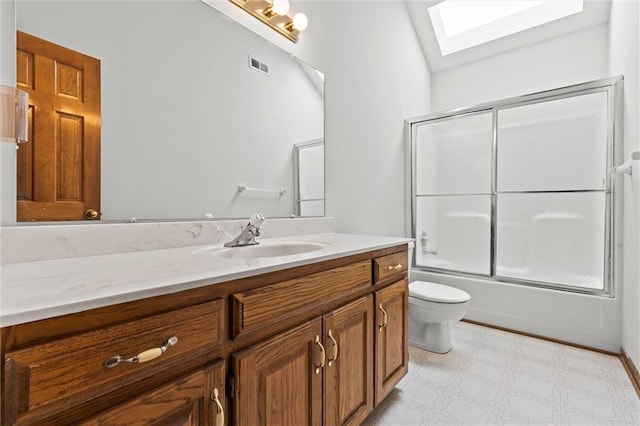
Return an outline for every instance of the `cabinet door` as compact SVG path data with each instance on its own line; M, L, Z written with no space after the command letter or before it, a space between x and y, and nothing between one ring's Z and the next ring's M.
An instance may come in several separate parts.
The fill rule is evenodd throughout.
M223 426L226 403L225 398L225 370L224 361L220 360L209 367L177 380L141 396L129 402L116 407L82 423L82 425L179 425L190 426L200 425L211 426Z
M382 401L399 381L408 372L408 280L404 279L375 293L376 316L375 345L375 351L376 355L375 364L376 377L375 396L376 405Z
M369 295L332 312L324 317L324 338L327 355L327 361L324 370L325 374L324 399L324 424L328 426L350 424L359 425L373 409L373 328L374 324L373 315L373 296Z
M276 425L281 426L320 425L322 421L322 364L326 355L322 343L322 320L318 318L242 351L232 357L235 379L234 425Z

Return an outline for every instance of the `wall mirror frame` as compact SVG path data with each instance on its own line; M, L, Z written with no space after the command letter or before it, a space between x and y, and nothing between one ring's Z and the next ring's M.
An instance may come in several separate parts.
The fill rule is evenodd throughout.
M296 197L298 171L296 159L297 146L324 139L324 75L305 62L278 47L199 0L164 2L115 2L104 0L89 2L15 0L17 30L99 59L101 66L101 223L136 221L172 221L246 218L257 211L269 218L302 216ZM314 209L313 216L324 215L324 201L321 209ZM324 185L324 166L316 179ZM242 186L266 191L239 191ZM84 221L56 222L56 224L88 223Z

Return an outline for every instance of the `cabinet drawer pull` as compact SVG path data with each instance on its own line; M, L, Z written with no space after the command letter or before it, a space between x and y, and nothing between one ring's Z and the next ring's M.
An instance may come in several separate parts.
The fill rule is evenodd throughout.
M388 271L399 270L401 270L403 267L404 266L400 263L397 264L393 266L389 265L388 267Z
M387 326L388 322L388 317L387 313L383 307L382 303L380 303L378 309L382 312L383 316L383 321L382 325L379 326L379 332L381 332L383 328L384 328Z
M332 344L333 348L333 350L332 357L327 360L328 361L327 363L328 367L331 367L333 363L337 359L338 355L338 345L336 340L335 339L332 334L332 330L328 330L328 337Z
M215 422L215 426L224 426L224 410L219 398L219 392L217 388L214 388L211 394L210 399L215 403L216 407Z
M325 366L326 354L325 349L321 342L320 341L320 337L316 334L314 343L318 346L320 350L320 354L321 358L320 365L317 365L314 360L315 373L318 374L320 373L320 369L324 367Z
M109 358L103 362L104 368L111 368L115 367L121 363L142 363L150 361L162 355L168 348L178 343L178 339L175 335L167 340L159 347L146 350L134 356L129 357L118 355Z

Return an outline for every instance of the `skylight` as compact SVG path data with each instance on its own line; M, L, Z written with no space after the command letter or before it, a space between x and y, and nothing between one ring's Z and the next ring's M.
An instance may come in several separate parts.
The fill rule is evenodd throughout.
M508 0L446 0L433 6L428 9L441 52L443 56L529 29L565 17L582 12L583 8L583 0Z
M535 1L531 0L515 1L494 0L486 1L475 1L446 1L437 6L440 10L440 15L443 22L446 36L449 37L469 31L510 16L522 11L544 3L544 1Z

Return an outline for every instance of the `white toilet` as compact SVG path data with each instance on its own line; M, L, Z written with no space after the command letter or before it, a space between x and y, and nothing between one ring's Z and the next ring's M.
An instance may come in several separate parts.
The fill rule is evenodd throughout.
M463 318L470 303L470 295L465 291L445 285L421 281L417 281L409 283L409 343L432 352L441 353L448 353L452 347L450 328L450 323L458 321Z

